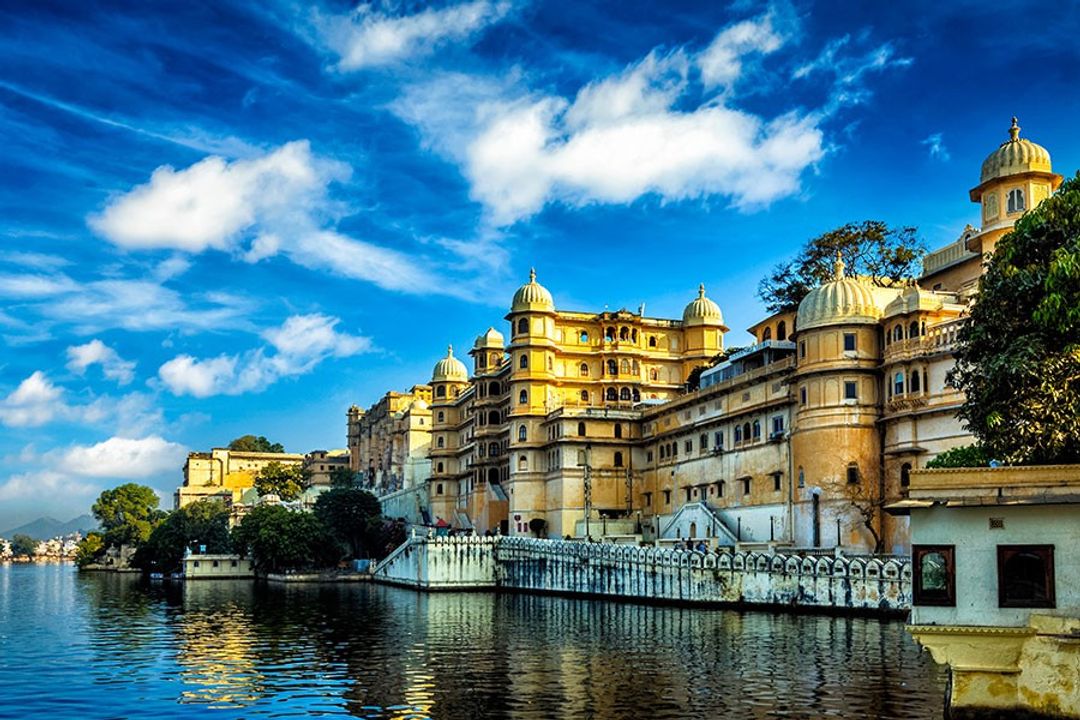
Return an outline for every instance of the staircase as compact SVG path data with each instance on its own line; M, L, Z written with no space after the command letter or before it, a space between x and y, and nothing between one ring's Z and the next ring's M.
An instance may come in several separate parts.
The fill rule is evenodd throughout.
M697 524L699 537L711 523L715 531L714 535L726 539L733 545L739 542L737 535L728 527L725 521L716 510L704 502L696 502L683 505L668 521L660 533L660 538L669 538L674 529L686 515L695 515L694 520Z

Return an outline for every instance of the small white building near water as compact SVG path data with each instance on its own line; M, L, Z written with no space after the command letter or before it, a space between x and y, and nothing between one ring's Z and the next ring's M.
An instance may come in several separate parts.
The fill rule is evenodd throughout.
M185 580L210 579L247 579L255 577L252 559L230 554L187 554L183 562L183 576Z

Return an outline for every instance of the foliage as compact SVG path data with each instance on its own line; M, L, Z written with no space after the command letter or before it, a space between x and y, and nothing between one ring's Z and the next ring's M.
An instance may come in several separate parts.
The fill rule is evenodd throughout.
M199 545L205 545L207 553L227 553L232 550L228 524L229 511L225 504L217 500L202 500L183 507L169 514L152 532L147 541L138 547L132 559L132 565L148 572L160 572L167 573L180 571L183 557L187 548L197 551Z
M1080 463L1080 174L1063 184L1058 192L1019 219L1012 232L1000 240L989 260L967 323L959 334L956 365L948 380L966 395L958 414L989 455L1008 464Z
M104 537L100 533L94 532L90 532L77 546L76 550L75 561L79 569L91 564L96 562L103 556L105 549Z
M356 475L351 469L339 466L333 468L329 474L330 482L332 488L351 488L356 486Z
M286 451L281 443L272 443L264 436L245 435L235 439L229 443L229 449L236 451L268 453L283 453Z
M373 557L379 561L407 540L407 534L406 523L400 519L390 520L386 519L378 529L377 538L373 550Z
M925 251L914 227L891 228L882 221L867 220L860 223L849 223L809 240L795 258L777 265L769 275L761 280L758 287L758 297L771 313L794 310L809 291L832 278L837 251L845 262L847 274L867 277L878 285L889 285L898 280L918 275L918 263Z
M271 462L258 471L255 477L254 486L260 496L275 494L284 501L292 501L299 497L307 486L310 478L310 473L300 465L286 465L276 462Z
M32 557L36 554L37 547L39 543L36 539L24 534L16 534L12 537L10 545L13 555L17 556L24 555Z
M157 494L149 487L132 483L127 483L112 489L103 491L92 507L92 512L104 532L104 539L106 546L136 545L146 541L155 525L162 519L163 513L157 510L159 502Z
M335 487L320 494L316 500L314 507L314 513L338 541L348 548L353 558L366 556L377 545L383 522L380 501L370 492L354 488Z
M950 449L938 455L926 463L926 467L931 469L941 468L987 467L990 463L990 459L983 448L975 443Z
M281 505L262 505L253 509L233 531L232 541L235 551L245 554L250 553L256 568L266 572L280 572L288 570L315 569L330 567L336 564L341 557L341 550L338 542L319 518L312 513L291 511Z

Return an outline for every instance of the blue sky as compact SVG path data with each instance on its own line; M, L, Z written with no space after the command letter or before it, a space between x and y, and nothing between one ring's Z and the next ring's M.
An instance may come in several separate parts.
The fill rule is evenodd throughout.
M1051 150L1056 170L1070 176L1080 167L1079 10L1070 2L1047 16L1036 3L571 2L508 0L385 4L35 2L0 7L0 373L0 529L47 513L64 519L85 510L103 487L133 479L170 494L188 450L210 448L247 432L269 436L295 451L344 446L345 408L425 380L448 342L464 351L490 324L499 328L513 290L534 266L562 309L647 308L648 314L677 317L701 281L722 308L735 346L762 311L753 293L759 277L808 238L846 222L872 218L917 227L930 247L950 241L978 214L966 198L984 156L1005 138L1010 116L1018 114L1025 135Z

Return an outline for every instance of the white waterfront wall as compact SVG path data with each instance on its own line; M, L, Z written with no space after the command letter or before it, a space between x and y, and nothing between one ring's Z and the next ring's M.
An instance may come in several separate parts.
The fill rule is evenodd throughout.
M436 538L411 540L382 562L375 571L375 580L433 590L484 588L620 597L631 599L713 604L736 604L847 609L881 612L902 612L910 607L911 579L910 562L905 558L806 556L751 552L704 554L687 551L512 537L488 538Z

